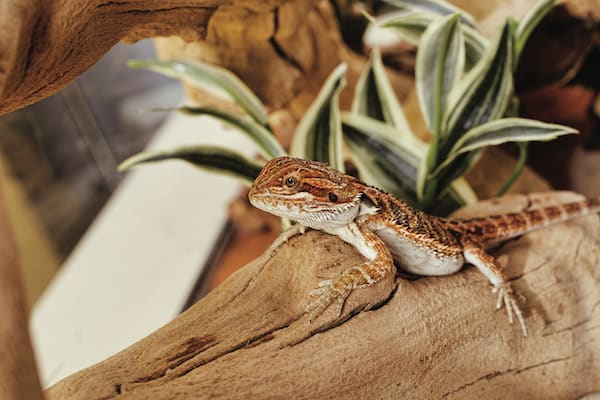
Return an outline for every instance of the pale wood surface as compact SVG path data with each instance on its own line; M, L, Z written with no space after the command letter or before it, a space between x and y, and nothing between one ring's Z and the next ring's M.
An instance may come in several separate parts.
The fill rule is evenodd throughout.
M486 279L472 267L451 276L422 278L412 282L397 277L396 282L385 281L369 289L355 291L347 301L341 321L332 322L332 308L311 325L302 315L310 292L323 277L330 277L358 262L359 257L353 249L334 237L314 231L293 239L274 252L252 262L171 323L122 352L51 387L47 393L48 399L118 399L277 398L488 398L516 398L553 399L574 398L600 389L600 283L597 272L600 262L600 220L594 215L529 234L506 244L494 254L509 256L508 273L516 287L527 299L525 316L531 335L524 339L517 326L508 324L504 311L494 312L495 298ZM570 192L524 196L516 195L479 204L460 214L474 216L513 210L575 198Z

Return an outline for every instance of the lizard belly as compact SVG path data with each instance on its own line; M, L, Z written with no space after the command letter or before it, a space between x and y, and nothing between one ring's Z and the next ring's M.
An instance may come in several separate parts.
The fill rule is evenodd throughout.
M394 260L398 263L398 267L405 271L413 274L429 276L449 275L454 273L461 269L464 264L464 259L461 253L450 255L441 255L432 248L419 245L409 239L399 235L393 229L385 228L375 231L389 249L393 256Z

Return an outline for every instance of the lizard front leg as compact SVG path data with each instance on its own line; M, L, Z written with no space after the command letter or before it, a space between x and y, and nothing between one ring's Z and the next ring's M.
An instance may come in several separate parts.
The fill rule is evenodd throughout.
M337 301L337 317L341 314L344 302L353 289L367 287L390 275L394 268L392 256L385 244L377 235L367 228L352 222L344 227L327 229L328 233L336 235L346 242L354 246L368 261L348 269L335 279L325 280L320 283L318 288L311 292L312 299L307 306L305 310L311 322L317 317L333 302Z
M279 247L293 237L299 235L304 234L306 230L306 227L300 224L295 224L286 230L281 233L270 246L267 253L270 253Z
M521 327L524 336L527 336L528 332L521 311L515 298L515 293L504 272L504 269L496 259L475 243L464 238L461 242L463 247L465 261L477 267L491 282L494 286L494 292L498 291L498 299L496 308L499 309L504 305L509 319L509 323L513 323L513 314L515 315Z

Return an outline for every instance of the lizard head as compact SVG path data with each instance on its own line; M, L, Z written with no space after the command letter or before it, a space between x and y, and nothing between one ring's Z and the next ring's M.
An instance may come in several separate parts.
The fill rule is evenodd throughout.
M306 226L318 229L347 224L353 221L360 209L360 199L361 195L358 182L355 178L341 173L323 163L288 157L281 157L270 160L264 167L250 189L249 198L251 204L258 208L281 217L292 219Z

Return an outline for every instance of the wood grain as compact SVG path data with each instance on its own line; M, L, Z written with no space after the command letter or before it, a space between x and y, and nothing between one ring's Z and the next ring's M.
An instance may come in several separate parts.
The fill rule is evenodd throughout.
M269 107L274 109L287 108L298 120L331 70L343 60L349 63L350 89L367 59L350 51L342 41L334 15L327 1L189 0L110 1L104 0L76 1L7 0L0 4L0 115L31 104L57 92L87 69L120 40L131 42L147 37L170 37L157 42L159 51L163 57L193 58L225 66L241 77ZM393 73L392 80L399 93L404 93L412 80L408 77ZM342 106L349 107L351 96L343 95ZM205 94L195 92L194 98L200 101Z
M126 0L120 1L98 0L5 0L0 5L0 114L4 114L40 100L58 91L92 65L105 53L120 40L133 41L148 37L178 35L189 40L200 40L206 33L206 27L211 16L220 5L234 3L241 7L254 6L258 13L273 6L273 2L209 0L150 0L146 1Z
M334 321L331 309L310 325L303 314L309 293L323 277L329 277L359 262L360 257L351 247L332 236L313 231L293 239L272 253L268 252L238 272L171 323L113 357L69 377L47 390L48 399L168 399L377 398L470 399L537 398L552 399L575 398L600 389L600 280L597 272L600 265L600 221L596 214L526 235L501 247L495 254L509 256L508 273L517 289L527 298L525 317L531 336L522 338L517 325L509 325L503 311L494 312L495 299L484 276L469 266L453 276L421 278L412 282L401 278L352 293L347 302L341 320ZM516 195L481 203L460 212L462 216L475 216L559 202L577 197L570 193L548 193L528 196ZM128 329L123 325L112 329Z

